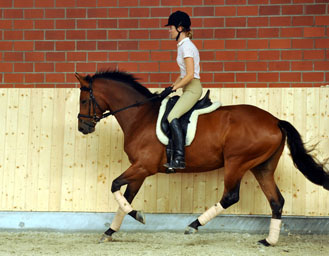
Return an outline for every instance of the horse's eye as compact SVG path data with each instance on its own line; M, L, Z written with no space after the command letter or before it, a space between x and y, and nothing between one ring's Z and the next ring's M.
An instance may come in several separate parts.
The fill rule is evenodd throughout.
M81 104L86 104L87 102L87 100L83 100L82 99Z

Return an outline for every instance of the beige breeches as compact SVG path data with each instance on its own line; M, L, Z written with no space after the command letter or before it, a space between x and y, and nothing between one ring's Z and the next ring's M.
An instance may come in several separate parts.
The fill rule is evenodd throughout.
M200 98L202 94L202 87L201 83L199 79L193 79L192 81L183 88L183 93L178 100L173 108L169 114L167 120L168 118L169 123L171 123L172 119L179 118L191 109L194 105Z

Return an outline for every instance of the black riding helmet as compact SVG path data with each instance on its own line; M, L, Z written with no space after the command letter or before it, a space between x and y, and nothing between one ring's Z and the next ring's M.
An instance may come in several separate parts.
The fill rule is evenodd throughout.
M186 32L190 31L191 21L189 16L187 13L180 11L176 11L170 15L168 19L168 23L164 26L171 26L171 25L175 26L178 33L178 37L177 35L176 40L177 41L179 37L181 32ZM183 31L178 31L178 27L181 26L183 27Z

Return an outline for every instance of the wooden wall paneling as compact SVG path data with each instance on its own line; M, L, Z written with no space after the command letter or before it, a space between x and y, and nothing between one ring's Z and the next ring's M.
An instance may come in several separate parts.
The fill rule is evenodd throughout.
M123 134L116 120L112 116L98 123L95 134L83 135L77 131L78 98L80 90L74 89L0 89L0 109L6 109L0 113L3 124L0 128L0 183L2 187L0 193L0 210L33 211L76 211L107 212L116 211L118 207L111 192L112 181L128 168L130 163L123 149ZM227 88L223 89L210 89L213 100L220 99L224 105L246 103L254 104L265 109L279 118L291 122L301 134L307 147L313 147L318 141L317 150L312 153L323 163L328 156L329 141L328 136L329 93L327 88L280 88L262 89ZM185 174L175 175L158 174L147 178L133 204L135 209L160 213L201 213L222 198L224 169L200 174ZM286 200L283 215L328 216L329 198L324 189L309 182L293 165L288 148L286 145L275 176L278 186ZM224 212L227 214L270 214L270 207L252 174L248 172L241 183L240 202Z

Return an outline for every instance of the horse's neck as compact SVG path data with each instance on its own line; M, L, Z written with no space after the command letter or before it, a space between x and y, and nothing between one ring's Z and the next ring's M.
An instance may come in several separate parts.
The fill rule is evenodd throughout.
M147 98L128 85L123 85L120 83L116 83L111 86L110 90L107 95L109 95L109 100L108 104L113 112L114 111L130 106L138 102L145 101ZM129 134L136 129L135 127L139 125L148 114L147 112L150 105L147 104L136 107L128 108L128 109L118 112L115 116L120 126L125 134Z

